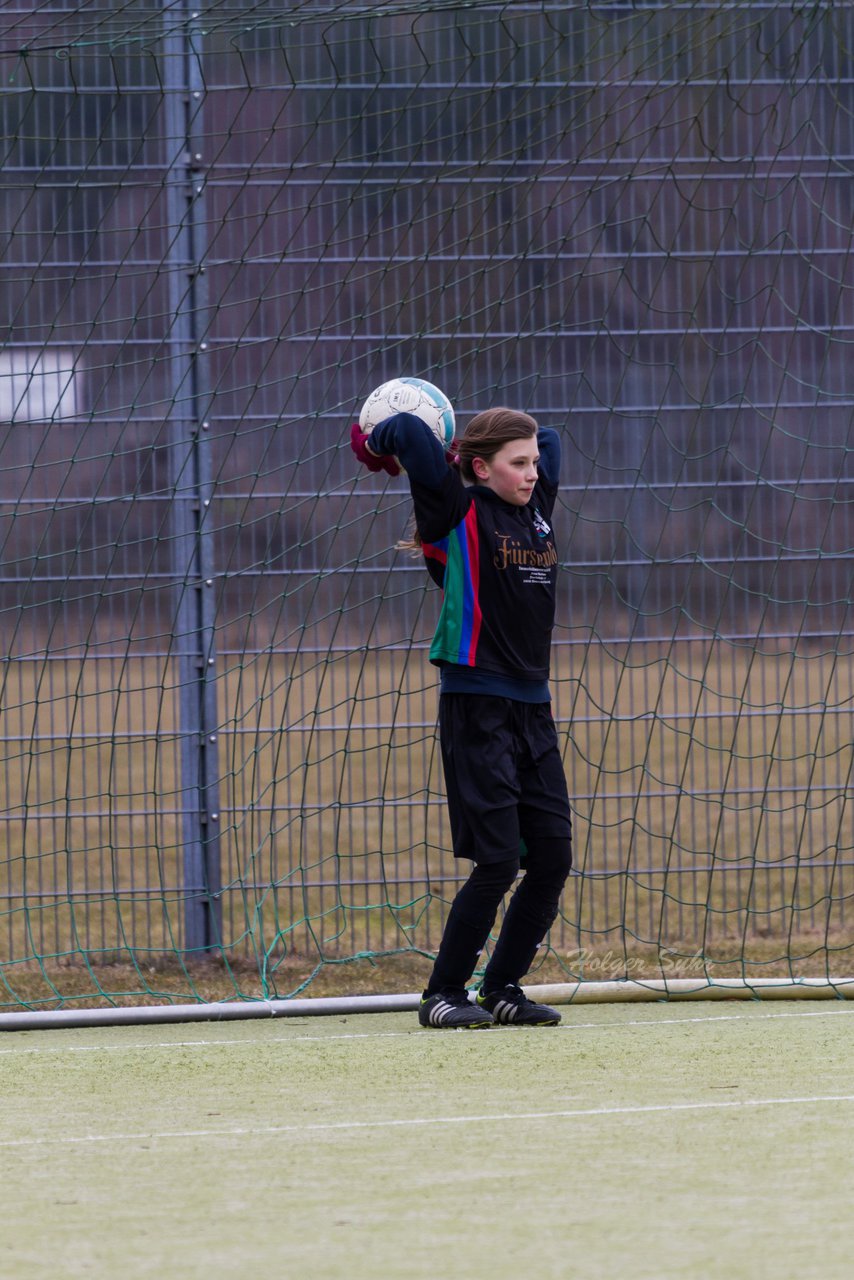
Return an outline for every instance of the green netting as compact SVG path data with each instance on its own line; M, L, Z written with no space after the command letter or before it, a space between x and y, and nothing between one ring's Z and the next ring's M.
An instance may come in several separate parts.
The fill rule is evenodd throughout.
M460 424L488 404L512 403L562 431L565 464L556 522L562 568L553 688L575 815L576 868L537 974L568 977L841 975L850 970L852 939L852 455L854 7L851 3L472 3L5 5L1 18L0 302L0 787L0 1004L271 995L357 989L369 959L380 987L414 989L456 887L435 739L436 675L426 658L438 601L417 561L394 550L411 514L405 483L355 473L346 432L368 390L400 372L427 375L453 396Z

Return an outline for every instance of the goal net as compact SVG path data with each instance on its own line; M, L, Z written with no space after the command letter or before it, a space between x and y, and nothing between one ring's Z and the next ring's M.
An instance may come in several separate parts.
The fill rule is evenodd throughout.
M460 427L480 408L510 403L561 431L565 462L555 522L561 568L552 689L574 813L574 871L534 977L839 977L852 964L852 634L854 5L763 0L501 3L184 0L33 4L10 0L1 14L0 258L0 1005L255 996L356 989L370 960L382 986L412 982L433 951L462 873L451 854L436 741L436 674L426 657L439 602L419 561L396 549L412 514L405 480L358 473L346 436L368 391L398 373L427 376L453 398Z

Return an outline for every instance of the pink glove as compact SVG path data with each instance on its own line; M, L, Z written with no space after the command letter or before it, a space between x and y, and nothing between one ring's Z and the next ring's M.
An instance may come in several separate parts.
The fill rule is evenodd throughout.
M392 456L378 456L370 452L367 447L368 433L364 433L357 422L351 425L350 440L350 446L358 461L372 472L386 471L391 476L400 476L401 469L396 459Z

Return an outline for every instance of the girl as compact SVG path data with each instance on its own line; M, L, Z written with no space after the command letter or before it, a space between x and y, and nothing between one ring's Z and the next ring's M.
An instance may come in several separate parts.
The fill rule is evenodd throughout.
M550 521L557 494L561 450L557 433L517 410L498 408L479 413L468 425L450 464L441 444L421 418L400 412L365 434L354 424L350 447L367 468L398 474L397 461L407 474L414 503L416 537L431 577L443 591L443 603L429 659L441 669L439 728L454 855L474 862L474 870L453 901L430 979L419 1004L420 1025L441 1028L484 1027L492 1024L555 1025L561 1014L528 999L519 986L558 911L559 897L571 866L571 826L567 788L550 706L549 677L550 643L554 619L557 559ZM513 895L475 1002L470 1002L465 987L488 938L503 897L516 880L521 864L525 873Z

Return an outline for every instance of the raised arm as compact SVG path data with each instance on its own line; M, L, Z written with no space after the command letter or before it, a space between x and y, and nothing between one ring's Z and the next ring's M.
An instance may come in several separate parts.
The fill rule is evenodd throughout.
M417 416L404 412L387 419L374 428L367 438L367 447L372 453L382 456L395 456L412 481L431 488L439 488L448 472L448 465L442 445L427 425Z
M561 456L561 447L559 434L553 428L545 427L539 427L537 434L537 444L539 452L539 458L538 469L543 482L550 487L557 488L560 476Z
M391 474L398 474L398 461L405 471L413 498L416 527L422 543L433 543L447 536L465 516L471 504L471 497L462 482L458 468L449 465L443 445L421 419L409 413L400 413L383 421L367 435L361 432L357 423L351 430L351 446L358 459L372 470L384 469Z

